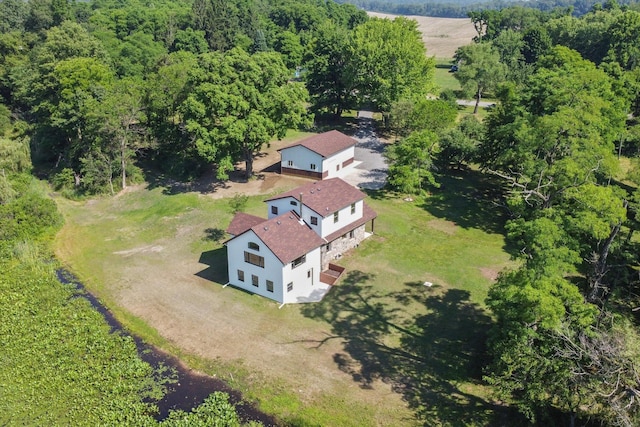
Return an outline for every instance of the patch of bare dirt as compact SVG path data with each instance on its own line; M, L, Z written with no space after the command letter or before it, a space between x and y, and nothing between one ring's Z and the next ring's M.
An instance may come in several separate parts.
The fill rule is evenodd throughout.
M406 16L404 17L418 21L418 28L423 34L423 41L426 47L428 55L438 58L452 58L457 48L466 45L471 44L473 39L477 34L471 21L469 18L442 18L418 16ZM373 17L393 19L399 15L395 15L373 12L367 12L369 16Z
M498 277L500 271L499 269L484 267L479 269L483 277L484 277L492 281L496 281Z
M455 223L451 221L448 221L439 219L435 219L428 222L427 225L431 228L442 232L449 235L452 235L456 233L457 227Z

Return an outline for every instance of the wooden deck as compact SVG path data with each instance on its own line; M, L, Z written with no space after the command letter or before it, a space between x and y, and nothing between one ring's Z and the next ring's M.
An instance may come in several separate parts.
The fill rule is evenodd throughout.
M336 283L344 272L346 268L330 263L328 269L320 273L320 281L327 284L331 285L335 285Z

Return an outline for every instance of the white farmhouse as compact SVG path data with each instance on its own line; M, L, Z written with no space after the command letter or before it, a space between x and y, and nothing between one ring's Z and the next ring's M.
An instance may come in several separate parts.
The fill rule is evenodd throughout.
M281 173L286 174L322 179L337 177L344 173L343 169L353 167L356 141L352 138L336 130L327 132L309 137L278 150L281 155Z
M267 200L269 217L266 219L238 212L226 231L233 236L226 242L228 262L229 284L266 297L284 304L290 303L320 301L345 269L331 263L346 251L358 246L368 235L365 231L366 224L371 221L371 232L377 214L364 202L365 194L337 177L323 181L313 182Z

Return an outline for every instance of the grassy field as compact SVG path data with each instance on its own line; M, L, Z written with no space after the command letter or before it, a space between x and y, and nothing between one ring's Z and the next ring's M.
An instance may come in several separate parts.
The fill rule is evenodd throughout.
M288 425L491 425L500 412L491 402L487 388L480 382L485 335L491 321L482 305L489 285L501 269L510 264L501 229L501 219L489 200L491 187L474 171L440 178L443 186L428 197L408 201L385 192L371 192L369 202L378 213L374 235L339 262L347 268L347 275L320 304L290 305L278 310L275 302L223 286L226 281L226 255L223 245L223 232L230 220L229 198L216 199L203 193L167 191L163 186L136 189L116 197L77 202L57 199L67 221L56 242L56 253L133 331L177 355L193 367L225 379ZM264 195L249 197L246 212L264 216ZM287 189L274 186L270 194Z

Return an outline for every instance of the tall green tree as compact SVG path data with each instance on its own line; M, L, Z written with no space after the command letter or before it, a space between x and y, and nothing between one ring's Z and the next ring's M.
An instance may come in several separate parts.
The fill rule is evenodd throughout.
M474 96L476 101L474 109L474 114L478 112L479 104L485 91L492 90L496 88L498 84L505 80L507 70L505 65L500 62L500 55L496 48L490 43L478 43L460 47L455 54L455 58L459 64L459 68L455 75L456 79L460 82L465 92Z
M434 88L435 60L428 56L415 20L399 17L392 21L387 19L372 19L355 28L353 36L353 52L356 72L358 94L361 102L370 103L382 111L389 112L393 103L404 98L423 99Z
M394 189L401 192L411 194L419 194L423 192L427 186L438 186L433 173L434 169L434 160L437 150L437 135L433 132L429 130L423 130L414 132L400 142L390 145L387 149L386 155L389 161L389 182Z
M216 164L219 177L225 178L237 160L244 160L246 167L246 178L253 175L253 159L258 150L274 137L283 138L288 128L296 128L309 123L304 103L308 95L302 84L288 81L289 73L279 54L274 52L260 52L250 55L237 47L226 53L213 53L200 56L200 67L190 76L189 95L181 107L187 131L192 137L199 155L208 161Z

